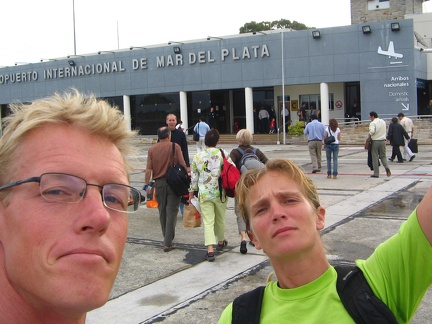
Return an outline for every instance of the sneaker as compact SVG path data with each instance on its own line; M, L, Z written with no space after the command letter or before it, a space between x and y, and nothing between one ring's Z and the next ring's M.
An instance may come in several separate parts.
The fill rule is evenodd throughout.
M216 259L215 258L214 252L207 252L206 257L205 259L210 262L212 262Z
M379 176L373 175L369 176L372 178L379 178Z
M223 240L222 243L218 243L216 249L218 251L222 251L224 248L225 247L227 246L228 242L227 240Z
M388 178L389 177L391 176L391 172L389 168L386 168L386 172Z
M409 162L413 161L415 157L415 155L414 155L410 157Z
M247 246L246 248L247 243L244 239L242 242L241 240L240 251L242 254L246 254L247 252Z
M389 161L393 162L395 160L392 158L388 158Z

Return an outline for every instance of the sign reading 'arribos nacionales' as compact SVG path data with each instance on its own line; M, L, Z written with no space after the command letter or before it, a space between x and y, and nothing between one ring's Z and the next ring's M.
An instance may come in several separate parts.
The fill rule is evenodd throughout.
M270 57L270 53L267 45L246 46L239 50L235 48L230 49L224 48L221 49L219 59L211 50L205 51L191 52L186 55L180 54L156 56L152 61L155 68L168 68L166 67L200 64L213 63L219 60L221 62L252 59ZM148 58L140 58L138 59L132 59L128 67L123 60L119 60L101 63L97 63L44 69L41 73L44 80L78 77L91 75L117 73L124 72L130 69L133 71L146 70L148 67ZM27 71L7 74L0 74L0 85L12 83L22 83L36 81L40 80L40 73L37 71Z

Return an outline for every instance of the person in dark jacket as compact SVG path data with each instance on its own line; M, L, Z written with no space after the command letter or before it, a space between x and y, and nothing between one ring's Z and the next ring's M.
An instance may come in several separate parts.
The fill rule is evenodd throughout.
M237 200L235 197L234 207L235 205L235 213L237 217L238 232L239 232L241 241L240 246L240 251L243 255L247 253L247 242L246 225L237 207ZM245 152L253 152L254 147L250 145L253 143L253 135L249 130L245 129L241 129L236 135L236 139L238 143L238 147ZM240 162L243 156L241 152L235 148L230 152L230 158L235 164L237 168L241 171L241 167ZM257 147L255 154L264 165L268 160L268 159L262 151Z
M400 150L400 146L404 146L405 144L404 137L408 140L410 139L409 135L407 133L403 127L403 126L398 123L399 121L397 117L393 117L392 122L389 126L387 137L387 140L389 140L391 145L392 145L392 154L390 159L389 157L389 161L394 161L395 157L397 157L398 161L396 162L400 163L403 163L402 155Z

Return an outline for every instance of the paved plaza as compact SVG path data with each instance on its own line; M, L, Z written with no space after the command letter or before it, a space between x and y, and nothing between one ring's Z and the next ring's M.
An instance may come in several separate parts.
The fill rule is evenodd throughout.
M233 207L233 199L229 200L226 216L226 238L229 242L226 250L216 254L216 261L211 263L204 260L206 251L203 228L184 228L179 212L174 242L177 248L167 254L162 251L163 243L157 210L142 206L138 213L129 216L129 233L121 267L109 301L102 307L87 314L87 323L216 323L222 311L235 297L260 285L264 285L272 269L265 254L248 244L248 253L244 255L239 252L240 239ZM432 146L421 146L413 162L399 163L390 163L392 177L386 177L383 167L379 178L370 178L371 172L367 165L367 152L360 146L341 146L339 157L339 179L327 179L325 153L323 151L323 167L320 173L313 174L307 145L257 145L269 158L280 157L289 158L303 167L317 186L322 205L326 208L326 229L322 232L331 264L351 263L358 258L367 258L379 243L396 233L400 225L416 206L432 183ZM141 190L143 184L148 144L141 144L139 148L139 164L132 178L132 185ZM430 289L412 323L432 323L432 289ZM189 144L191 161L196 152L195 144ZM234 148L233 144L217 145L229 151ZM391 152L391 147L387 145L387 157Z

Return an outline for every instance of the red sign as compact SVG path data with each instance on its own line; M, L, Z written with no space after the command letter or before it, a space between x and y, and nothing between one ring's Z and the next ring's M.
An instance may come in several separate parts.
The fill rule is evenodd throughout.
M337 100L335 104L336 108L340 109L341 107L342 109L343 104L342 101L338 100L338 102Z

